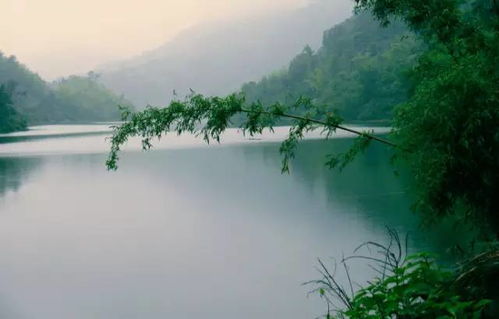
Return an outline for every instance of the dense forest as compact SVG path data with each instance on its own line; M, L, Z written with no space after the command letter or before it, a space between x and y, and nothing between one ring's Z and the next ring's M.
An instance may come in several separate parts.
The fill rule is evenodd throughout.
M277 102L291 104L301 96L312 98L316 103L338 111L346 120L389 120L392 116L392 108L406 99L410 86L409 71L415 64L422 50L422 45L402 22L396 22L383 29L368 13L357 15L338 25L324 32L322 47L316 53L308 46L291 61L288 68L265 77L258 82L249 82L243 86L242 90L250 101L259 100L265 104Z
M52 83L47 83L43 79L23 65L13 56L8 57L0 53L0 83L2 87L0 91L1 98L0 107L3 116L0 122L0 131L5 132L13 131L25 128L27 124L68 123L96 121L107 121L118 120L120 116L118 105L133 107L124 97L117 96L98 82L98 76L91 72L86 76L72 76L58 80Z

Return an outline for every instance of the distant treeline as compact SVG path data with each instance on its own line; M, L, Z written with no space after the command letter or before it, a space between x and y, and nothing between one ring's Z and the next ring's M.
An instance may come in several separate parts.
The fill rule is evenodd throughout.
M72 76L49 83L46 82L19 62L14 56L7 57L0 52L0 132L7 132L25 129L26 125L40 124L85 122L118 120L120 116L118 105L133 107L124 97L116 95L97 81L98 75L91 72L86 76Z
M308 46L291 61L288 68L270 75L257 82L251 82L244 85L242 90L250 101L259 100L265 104L277 102L291 104L301 96L312 98L316 104L323 105L326 109L335 110L348 121L389 120L392 116L391 112L394 106L406 100L410 87L409 74L423 48L423 47L402 23L393 23L384 29L369 14L359 14L324 32L322 47L315 53Z

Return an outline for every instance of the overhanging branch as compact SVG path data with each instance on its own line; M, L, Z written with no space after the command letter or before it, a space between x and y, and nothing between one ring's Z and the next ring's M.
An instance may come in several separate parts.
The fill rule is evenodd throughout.
M331 125L324 121L295 115L283 113L279 113L279 114L267 111L255 111L248 109L242 108L240 112L249 113L257 113L268 115L277 116L285 118L288 118L305 121L312 123L318 124L326 127ZM340 125L332 125L334 128L348 132L352 133L358 136L362 136L369 139L388 145L392 147L399 148L398 145L386 139L381 138L372 134L360 131L347 127Z

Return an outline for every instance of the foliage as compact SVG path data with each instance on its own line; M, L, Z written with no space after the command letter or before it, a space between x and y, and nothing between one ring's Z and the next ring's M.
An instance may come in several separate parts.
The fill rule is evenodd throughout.
M491 302L476 296L464 297L454 288L455 274L438 266L431 255L424 253L406 255L407 250L403 248L397 233L389 229L390 241L388 245L372 242L367 242L355 250L355 254L362 248L374 249L378 252L373 255L354 255L343 259L341 263L349 281L349 287L345 288L327 268L323 262L319 260L322 278L308 283L317 286L313 291L326 301L329 309L326 318L378 319L397 318L481 318L484 309ZM367 260L372 269L378 275L364 287L355 292L347 264L351 259L358 259Z
M66 79L62 79L51 84L47 83L37 75L18 62L14 56L6 57L0 51L0 84L11 85L13 82L12 102L17 112L31 124L39 124L69 122L118 120L120 113L116 105L122 104L132 107L123 97L118 97L98 83L96 75L91 73L87 77L73 76Z
M0 133L8 133L13 131L22 130L26 128L26 121L22 118L14 107L11 97L11 93L9 89L6 85L0 85Z
M0 51L0 84L4 84L15 83L15 92L12 97L13 103L18 111L31 123L38 123L37 119L44 121L47 114L52 113L56 119L59 113L58 109L52 101L53 99L49 88L45 82L36 74L29 71L26 67L19 63L14 56L6 57Z
M382 29L370 14L360 14L324 32L322 47L316 53L307 47L291 61L287 69L263 78L261 81L247 83L241 88L250 101L260 100L267 105L276 101L290 104L300 96L307 96L320 105L326 105L328 109L335 110L348 121L357 120L391 120L393 106L406 100L410 84L407 72L412 69L424 47L416 38L401 22Z
M462 262L460 264L456 279L454 285L460 294L473 298L494 298L497 307L497 283L499 279L499 248L497 243L490 244L477 255L466 259Z
M291 125L287 138L281 143L280 152L283 157L282 172L288 172L290 160L293 159L297 145L307 132L318 129L322 130L326 139L330 137L337 129L346 131L358 136L360 141L354 151L343 154L334 154L329 156L328 165L332 167L341 167L351 160L354 154L363 150L369 141L373 140L393 146L391 142L376 136L369 132L363 132L341 125L342 119L334 113L322 111L320 107L312 103L310 99L300 98L290 106L286 106L280 103L275 103L266 107L260 102L247 102L244 94L233 94L224 98L218 97L206 97L194 93L182 101L174 101L166 108L149 107L142 112L132 113L124 108L123 117L124 124L115 127L111 142L111 150L107 163L108 169L116 169L120 150L130 137L141 137L144 150L150 149L154 138L158 139L165 134L173 132L179 135L186 132L200 136L208 143L213 140L220 143L222 133L232 124L231 120L238 114L238 126L242 129L243 133L251 136L262 133L264 129L272 130L277 121L283 118L289 119ZM296 114L292 112L297 110L306 110Z
M420 1L398 0L357 0L358 8L372 11L385 25L394 19L401 19L426 42L427 49L420 59L413 76L414 86L409 100L398 107L395 112L394 135L402 148L412 150L401 154L412 166L417 185L418 199L415 208L419 211L426 213L427 221L431 222L448 215L453 215L479 222L499 235L499 199L496 195L499 184L499 10L495 0L428 0Z

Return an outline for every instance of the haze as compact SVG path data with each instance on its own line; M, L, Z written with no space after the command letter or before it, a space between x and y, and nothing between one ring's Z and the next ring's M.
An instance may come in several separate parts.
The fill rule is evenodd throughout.
M187 27L211 20L231 20L246 16L299 7L310 1L304 0L183 0L72 0L0 0L0 47L5 54L17 56L19 60L46 79L51 79L72 74L84 73L102 64L136 55L161 45Z

